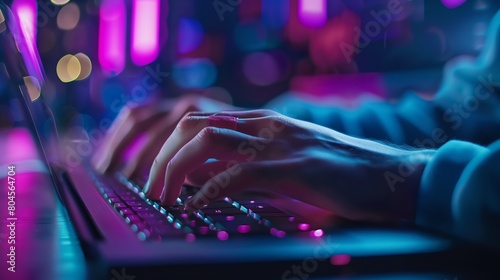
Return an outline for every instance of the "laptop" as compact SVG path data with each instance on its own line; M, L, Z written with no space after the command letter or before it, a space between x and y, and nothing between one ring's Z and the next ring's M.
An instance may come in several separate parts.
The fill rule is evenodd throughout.
M450 279L482 263L484 259L465 252L477 246L406 223L391 225L356 223L332 217L312 206L287 198L269 198L254 196L228 197L190 215L183 211L182 203L197 190L185 185L178 200L178 206L164 207L144 196L141 184L128 179L121 174L102 175L94 171L86 158L79 164L68 164L66 151L77 149L85 140L58 136L56 122L49 107L44 103L44 70L35 46L6 5L1 3L2 20L0 24L2 79L7 83L11 92L20 102L19 110L23 117L43 163L51 178L50 182L69 217L70 223L75 232L85 259L85 279L159 279L183 277L213 279L344 279L386 279L392 277L396 279ZM53 279L42 270L31 274L37 279ZM9 279L16 279L14 274L3 274ZM43 259L44 255L32 255L34 259Z

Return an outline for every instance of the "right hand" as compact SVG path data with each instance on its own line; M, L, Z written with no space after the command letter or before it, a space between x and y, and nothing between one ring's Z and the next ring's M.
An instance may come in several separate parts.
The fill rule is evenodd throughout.
M186 113L194 111L209 111L232 110L241 109L213 99L199 96L190 95L174 99L170 99L163 101L134 106L127 104L120 112L110 128L107 132L103 141L92 159L92 163L96 170L103 173L111 171L115 171L120 167L126 177L140 177L148 171L155 157L160 150L163 144L173 131L179 121ZM147 136L143 147L148 147L142 149L123 165L121 160L125 152L136 140L139 136Z

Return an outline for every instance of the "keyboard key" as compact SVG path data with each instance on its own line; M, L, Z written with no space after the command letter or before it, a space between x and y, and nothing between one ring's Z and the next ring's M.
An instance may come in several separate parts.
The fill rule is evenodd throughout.
M233 208L235 207L231 204L225 201L216 201L212 202L206 207L203 209L218 209L229 208Z
M262 203L258 203L254 204L245 204L245 206L253 211L253 212L258 213L284 213L283 211L268 204Z
M141 203L141 202L133 200L132 201L128 200L130 201L125 201L126 204L131 207L138 206L143 206L144 204L144 202Z
M132 214L130 214L125 216L125 220L126 222L131 224L135 223L140 222L142 221L139 216Z
M133 211L138 212L136 213L140 212L151 211L148 207L142 206L135 206L137 207L132 207Z
M239 209L235 208L230 205L228 205L232 208L203 208L201 211L207 215L223 215L240 214L242 213Z
M133 201L140 201L140 198L139 198L135 196L122 196L121 199L126 202Z
M155 210L151 210L153 211L148 211L138 212L137 215L146 221L158 219L166 219L166 216L162 214Z
M125 208L129 207L124 203L118 202L120 203L116 203L113 205L115 209Z
M138 222L131 225L131 226L134 231L138 231L149 230L147 231L152 232L153 229L152 226L149 225L144 222Z
M147 223L150 225L154 227L154 226L163 225L168 225L170 224L167 220L166 218L162 219L153 219L147 220Z
M123 208L119 209L120 214L123 216L133 215L134 213L131 209L127 208Z
M109 199L108 197L108 202L112 204L121 202L121 200L117 197L110 197Z
M114 198L118 196L113 192L112 191L110 192L104 193L104 197L107 198Z
M218 215L216 216L211 216L215 223L216 222L221 224L225 227L227 232L232 233L242 233L246 234L257 233L269 233L269 228L259 223L253 219L244 214L238 214L236 215L231 215L232 218L228 220L225 216ZM250 230L246 230L249 226Z
M172 224L166 224L164 225L158 225L153 227L154 232L163 237L174 237L183 236L184 234L183 230L175 228Z

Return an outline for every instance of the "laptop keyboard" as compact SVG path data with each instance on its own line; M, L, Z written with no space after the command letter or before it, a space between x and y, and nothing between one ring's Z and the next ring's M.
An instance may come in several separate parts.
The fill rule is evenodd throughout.
M143 192L141 187L121 174L116 175L120 185L113 180L98 177L95 173L91 172L104 199L117 211L136 233L140 240L151 241L172 240L172 238L183 238L190 243L198 238L216 238L223 241L229 238L236 238L248 235L269 235L279 238L284 238L287 234L292 233L307 236L316 237L321 230L312 230L308 224L268 204L252 200L246 200L236 201L227 197L222 201L213 202L201 210L196 211L189 215L184 209L183 202L193 194L194 188L184 187L180 196L177 200L177 205L168 207L161 206L158 202L147 198Z

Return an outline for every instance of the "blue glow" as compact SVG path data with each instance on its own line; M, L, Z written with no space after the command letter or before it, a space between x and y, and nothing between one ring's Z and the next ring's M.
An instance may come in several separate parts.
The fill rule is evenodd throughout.
M121 83L115 82L111 80L107 80L104 84L101 89L101 94L100 94L102 101L104 105L108 110L106 111L113 113L115 116L119 111L126 103L127 101L125 97L125 89Z
M213 62L208 59L183 59L174 65L172 73L173 79L177 85L183 88L206 88L214 84L214 83L217 78L217 70Z
M268 29L260 22L256 22L251 24L243 24L237 25L234 29L234 36L236 44L240 50L249 52L263 50L272 48L277 46L279 42L275 34L270 33Z
M201 24L197 20L189 18L183 18L179 20L178 45L178 53L188 53L197 49L200 45L203 40L204 34L203 28Z
M290 14L290 0L274 0L272 1L262 1L262 20L265 25L270 28L277 29L281 28L288 22Z

